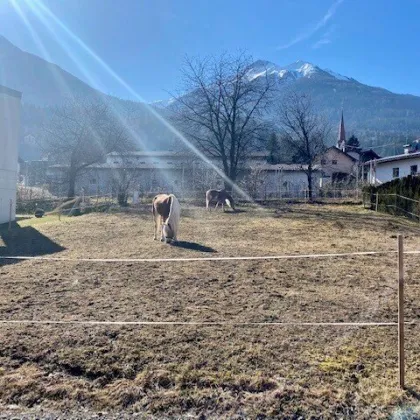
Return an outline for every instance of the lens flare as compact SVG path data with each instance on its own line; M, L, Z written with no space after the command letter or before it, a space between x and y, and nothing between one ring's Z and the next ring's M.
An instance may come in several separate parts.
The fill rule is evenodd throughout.
M68 55L77 66L84 76L92 86L97 86L98 82L94 77L87 69L79 58L73 51L65 39L54 31L50 23L38 9L31 8L32 11L53 37L55 39L59 39L60 46L65 50ZM37 45L47 59L52 62L51 56L28 20L22 9L19 5L16 0L13 0L12 4L18 14L30 32ZM112 113L135 141L137 145L145 149L145 145L138 134L127 122L121 115L120 111L116 109L112 102L107 101L107 104ZM64 92L70 92L71 90L59 73L52 69L51 71L53 75L62 87ZM116 170L112 173L122 182L121 173ZM165 172L164 171L160 171L167 182L170 181ZM98 95L98 99L104 99L105 95Z
M23 10L20 6L17 0L11 0L11 3L14 9L28 29L37 46L40 50L46 59L51 62L53 61L48 51L29 21ZM52 67L51 71L52 75L57 81L59 85L68 91L69 87L65 81L61 76L59 72L56 72Z
M222 171L199 150L177 129L171 124L151 106L121 77L98 55L70 29L40 0L23 0L25 3L37 16L44 15L43 23L46 24L44 20L51 20L56 24L78 45L86 52L119 84L133 97L140 102L142 102L148 111L164 126L180 140L185 146L210 167L225 181L231 184L233 188L237 193L248 201L254 201L251 197L236 184L231 181Z

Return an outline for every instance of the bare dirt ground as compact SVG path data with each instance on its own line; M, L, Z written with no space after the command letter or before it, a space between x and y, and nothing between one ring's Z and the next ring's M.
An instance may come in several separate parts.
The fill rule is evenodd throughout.
M406 259L406 320L417 323L406 330L407 392L398 389L397 327L277 326L196 326L42 325L0 324L0 410L4 417L87 418L157 417L246 418L280 417L295 418L379 418L406 415L408 419L420 417L420 278L420 255L408 255ZM257 322L395 322L397 318L396 254L311 259L254 261L212 261L159 263L50 261L0 261L0 320L190 321ZM153 223L149 211L138 214L92 214L71 218L48 217L40 220L22 220L11 233L2 230L1 255L47 255L72 258L130 258L247 256L396 250L396 234L404 233L406 250L420 250L420 226L407 221L366 211L356 206L295 205L272 209L247 208L239 213L206 212L198 207L184 208L179 234L180 246L172 246L153 241Z

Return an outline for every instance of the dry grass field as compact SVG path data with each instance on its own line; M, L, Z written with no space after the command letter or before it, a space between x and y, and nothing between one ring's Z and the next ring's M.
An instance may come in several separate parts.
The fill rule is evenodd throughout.
M0 324L0 411L5 415L61 413L61 418L86 418L100 412L104 417L117 418L136 415L148 417L253 418L377 418L420 415L420 255L406 255L406 319L417 323L406 330L407 380L408 391L398 389L397 327L375 327L247 325L142 325L42 325ZM250 322L393 322L397 320L396 254L379 255L304 259L247 261L152 262L0 261L0 320L184 321L245 323ZM372 213L356 206L296 205L272 209L247 208L239 213L206 212L198 207L183 208L178 247L153 241L153 223L148 210L137 214L91 214L58 221L57 217L23 220L9 233L3 230L0 251L2 255L38 255L73 258L131 258L249 256L396 250L396 234L404 234L406 250L420 250L420 226L405 220Z

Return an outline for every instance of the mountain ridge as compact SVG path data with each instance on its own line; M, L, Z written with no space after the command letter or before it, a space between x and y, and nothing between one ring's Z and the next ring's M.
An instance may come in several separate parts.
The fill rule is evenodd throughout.
M300 59L283 67L267 60L255 60L248 70L248 83L258 83L261 77L272 77L278 87L277 102L281 101L288 89L311 94L315 104L327 117L334 126L338 122L341 110L344 109L347 133L358 135L362 144L375 144L388 143L393 139L420 135L420 97L410 94L397 94L381 87L368 86L352 78ZM172 99L157 101L150 104L124 100L106 94L97 90L59 66L36 55L22 50L0 35L0 82L5 86L23 92L23 136L35 135L43 115L52 106L64 104L69 97L104 97L112 100L116 108L130 102L139 114L138 121L138 130L143 146L151 149L172 147L174 141L173 134L161 124L149 109L150 106L165 116L173 103Z
M9 87L23 92L23 102L35 105L46 106L56 105L64 101L69 97L78 95L82 96L99 95L103 94L72 74L56 64L34 54L25 51L16 46L9 41L4 36L0 35L0 80ZM58 87L61 93L57 95ZM55 79L53 84L51 78ZM59 101L58 95L62 98Z

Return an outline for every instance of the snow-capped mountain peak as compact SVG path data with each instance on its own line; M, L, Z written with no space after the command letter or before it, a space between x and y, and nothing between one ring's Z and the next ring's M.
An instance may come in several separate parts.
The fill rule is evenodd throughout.
M314 66L312 63L306 62L302 60L299 60L295 62L283 67L286 70L299 72L306 73L315 71L316 68L317 70L317 66Z
M279 66L271 62L262 60L258 60L250 66L248 73L248 79L251 81L263 76L276 77L279 79L284 79L295 80L303 77L306 78L310 78L318 76L332 77L338 80L349 81L352 79L334 72L328 69L323 69L311 63L301 60L297 61L285 66Z

